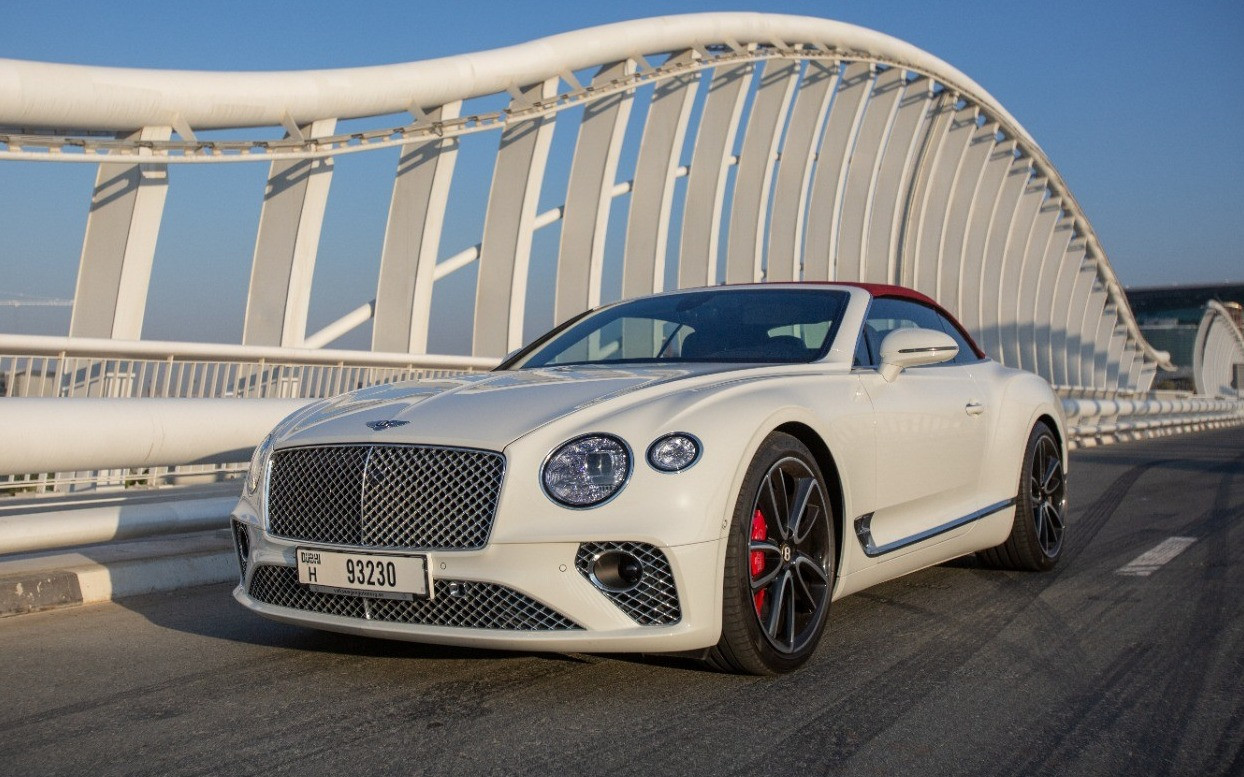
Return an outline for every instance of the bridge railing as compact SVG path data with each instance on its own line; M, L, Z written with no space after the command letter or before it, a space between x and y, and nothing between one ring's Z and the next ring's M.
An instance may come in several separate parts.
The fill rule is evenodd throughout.
M365 386L491 369L497 359L171 342L0 335L0 424L9 439L22 442L0 448L0 496L102 488L152 487L177 482L234 477L244 469L251 450L267 429L303 403Z

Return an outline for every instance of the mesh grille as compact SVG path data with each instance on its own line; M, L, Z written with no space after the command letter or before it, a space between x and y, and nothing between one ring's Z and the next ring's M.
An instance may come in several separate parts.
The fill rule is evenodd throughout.
M681 617L679 601L673 574L668 560L662 551L649 544L633 542L607 542L603 543L583 543L576 554L576 567L582 575L590 580L590 564L598 554L609 552L620 552L632 554L643 566L643 574L637 586L630 590L622 592L599 589L639 625L669 625L678 622Z
M492 583L440 580L433 581L435 598L409 601L378 599L314 591L299 583L296 568L263 565L256 568L249 590L251 598L268 604L300 610L385 622L513 631L554 631L577 630L581 627L553 610L508 587Z
M241 578L244 582L246 576L249 553L249 536L246 526L239 521L233 520L232 525L236 556L239 564Z
M504 458L498 453L419 446L325 446L282 450L273 454L268 492L269 529L274 536L320 543L373 548L418 549L473 549L485 546L492 527L504 469Z

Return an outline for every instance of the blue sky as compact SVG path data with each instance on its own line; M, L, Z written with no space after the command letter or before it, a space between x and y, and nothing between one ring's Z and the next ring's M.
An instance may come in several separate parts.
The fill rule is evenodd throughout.
M119 5L62 0L54 4L9 3L0 26L0 56L87 64L188 69L293 69L355 66L410 61L507 45L567 30L643 16L718 10L747 10L822 16L874 28L922 47L963 70L999 99L1045 149L1084 208L1121 280L1129 286L1244 280L1244 252L1238 231L1244 220L1244 92L1234 82L1244 67L1244 2L1211 0L1176 3L1145 0L1024 4L989 2L713 2L635 0L617 4L472 0L445 3L355 4L314 0L288 4L221 0L201 6L134 0ZM208 173L174 171L181 178L203 175L202 187L171 187L153 278L146 337L238 340L255 228L263 165L239 165ZM22 295L72 297L93 167L0 162L0 299ZM311 330L372 297L375 276L354 272L350 254L378 256L393 160L378 158L335 173L334 192L359 186L360 196L330 203L323 238ZM0 308L0 332L64 327L64 312ZM478 240L467 218L446 233L441 253L447 255ZM236 216L225 229L204 215L236 204ZM215 191L248 192L232 199Z

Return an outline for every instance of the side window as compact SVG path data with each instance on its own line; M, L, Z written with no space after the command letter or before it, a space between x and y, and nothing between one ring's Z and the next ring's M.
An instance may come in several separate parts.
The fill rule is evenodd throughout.
M954 339L959 348L959 353L951 363L964 364L976 361L975 353L955 327L938 312L913 300L894 298L878 298L873 300L865 322L862 340L867 339L872 350L872 361L868 363L874 367L879 361L879 347L882 339L893 330L908 328L921 328L944 332Z
M939 314L938 317L941 323L943 331L953 339L959 347L959 351L952 363L957 364L964 364L975 363L979 360L973 348L954 324L944 316Z

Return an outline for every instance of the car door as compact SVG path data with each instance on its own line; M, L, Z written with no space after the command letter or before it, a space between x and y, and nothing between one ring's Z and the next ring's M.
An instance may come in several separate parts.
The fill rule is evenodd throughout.
M876 369L880 344L885 335L899 328L917 327L945 331L953 328L937 311L913 300L896 298L875 298L865 323L864 338L869 361L857 371L875 410L877 485L876 507L866 527L873 551L897 552L980 508L975 504L987 427L984 417L987 411L972 371L978 357L958 332L947 332L959 342L961 353L948 363L905 369L892 383L885 380Z

